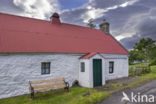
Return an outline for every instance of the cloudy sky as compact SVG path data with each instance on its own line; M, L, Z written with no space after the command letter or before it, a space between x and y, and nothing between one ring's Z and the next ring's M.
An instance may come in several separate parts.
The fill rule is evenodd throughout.
M145 38L149 37L155 40L156 40L156 0L0 0L0 11L1 13L5 13L23 16L41 19L49 20L49 17L53 14L51 13L58 12L61 16L61 21L64 22L77 25L86 26L86 22L90 19L94 19L95 23L97 26L101 23L103 19L106 19L110 24L110 26L111 34L118 40L128 49L132 49L133 45L140 39L144 37Z

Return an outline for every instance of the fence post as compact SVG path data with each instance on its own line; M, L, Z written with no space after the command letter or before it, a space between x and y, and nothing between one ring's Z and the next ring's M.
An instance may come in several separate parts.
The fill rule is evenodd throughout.
M137 67L135 65L134 69L135 71L135 75L137 75Z
M142 69L143 67L140 63L140 76L142 73Z
M146 72L147 74L149 70L148 67L147 62L146 64Z
M149 72L151 72L151 68L149 64L148 66L149 68Z
M130 67L129 70L129 75L132 76L133 76L133 67Z
M138 67L136 65L135 69L136 71L136 75L138 75Z
M143 69L142 73L144 74L145 70L144 71L145 67L143 65L143 67L142 71Z
M138 64L138 75L140 75L140 66Z
M133 67L132 66L133 76L135 76L135 68Z

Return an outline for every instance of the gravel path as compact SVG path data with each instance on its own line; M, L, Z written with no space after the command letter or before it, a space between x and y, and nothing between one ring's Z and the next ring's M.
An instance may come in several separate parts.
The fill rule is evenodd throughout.
M108 98L104 100L100 103L96 103L99 104L156 104L156 80L154 80L152 81L147 83L139 87L134 88L126 89L113 93L112 96L111 96ZM133 91L134 95L139 95L140 92L140 95L146 95L144 94L148 95L148 98L150 98L149 95L153 95L155 96L154 101L153 103L149 102L145 102L137 103L133 101L135 100L129 102L127 101L128 102L124 101L122 103L121 99L123 98L123 92L125 92L128 96L130 99L131 101L131 94Z

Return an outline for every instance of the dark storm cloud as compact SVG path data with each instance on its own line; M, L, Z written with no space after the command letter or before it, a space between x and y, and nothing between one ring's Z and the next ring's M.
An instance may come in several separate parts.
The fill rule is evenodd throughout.
M136 4L140 5L150 8L151 7L155 7L156 5L156 0L139 0L141 1Z
M130 19L131 21L131 17L142 13L148 12L150 10L149 8L138 5L131 5L127 7L126 8L120 7L116 9L112 10L111 9L108 13L107 11L104 16L98 19L97 18L95 22L98 24L102 23L100 22L105 18L108 22L109 20L110 26L110 30L113 36L117 36L121 34L122 32L128 30L126 29L131 27L126 27L126 28L125 30L125 26ZM133 23L132 21L131 25L132 27L135 23L136 25L136 20L133 21L132 19ZM138 9L139 8L141 9Z
M156 40L156 28L155 30L156 24L156 17L154 20L149 18L145 19L140 23L142 24L139 24L138 30L140 35L143 37L146 37L144 38L148 37L152 38Z
M103 9L111 7L118 5L122 5L121 4L126 2L127 1L129 0L89 0L91 1L85 4L81 7L71 10L67 10L62 13L61 16L62 20L69 23L80 25L86 26L87 25L83 23L83 19L80 17L87 12L88 12L87 6L90 6L95 9L99 9L99 8ZM101 22L101 18L99 22L98 20L99 19L95 20L95 23L97 23ZM72 18L72 19L70 18L71 16Z
M133 36L129 38L126 38L121 40L122 44L123 44L129 49L131 49L135 44L137 42L142 38L153 38L151 39L156 40L156 28L155 30L156 24L156 11L155 4L156 6L156 1L152 0L146 1L148 0L144 0L137 5L141 5L147 9L145 10L144 11L144 15L140 16L140 21L137 25L137 29L134 31L136 31L135 33L137 34L132 34ZM138 15L137 13L136 15Z
M135 44L137 42L142 38L149 38L147 37L154 39L152 40L156 40L156 28L155 30L156 24L156 9L155 4L156 6L156 1L152 0L143 0L139 2L138 2L133 5L129 6L125 8L118 8L114 10L112 10L106 13L105 17L110 21L111 25L111 30L113 30L113 36L116 36L122 34L123 37L124 35L124 33L130 33L131 35L131 37L128 37L121 40L119 41L128 49L132 49L132 48ZM129 32L129 29L132 29L132 32ZM134 27L136 28L131 28Z
M107 18L111 25L112 30L120 28L120 29L123 28L126 23L132 16L143 13L150 11L148 10L150 9L142 6L134 5L130 5L132 6L129 6L125 8L123 8L121 7L114 10L110 10L109 13L108 11L104 17L105 18ZM120 34L115 34L118 35ZM132 23L131 25L133 25Z
M137 35L133 35L132 37L125 38L121 40L120 41L123 46L127 48L125 49L129 49L128 50L133 48L133 47L135 44L136 43L141 39L141 37Z
M69 11L68 10L63 12L64 13L60 14L60 16L63 21L64 22L72 24L82 25L86 25L83 23L83 19L79 17L86 12L87 12L87 9L83 8L78 8L80 9L77 9Z
M81 7L71 10L67 10L62 13L61 16L62 20L69 23L80 24L85 26L86 24L83 23L83 18L82 20L81 16L90 10L87 9L87 6L90 6L95 9L99 9L99 8L103 9L107 8L106 9L110 7L117 6L118 6L126 2L126 1L130 1L128 0L90 0L89 2L85 4ZM101 18L99 22L98 20L99 19L95 20L95 23L97 23L101 22ZM71 20L70 17L73 17Z
M132 35L134 36L126 38L125 38L121 40L120 40L123 45L128 49L132 49L135 44L136 43L142 38L153 38L151 39L156 40L156 28L155 30L156 24L156 17L153 19L150 18L150 16L148 17L144 17L144 19L142 19L142 21L138 24L136 32L137 33Z

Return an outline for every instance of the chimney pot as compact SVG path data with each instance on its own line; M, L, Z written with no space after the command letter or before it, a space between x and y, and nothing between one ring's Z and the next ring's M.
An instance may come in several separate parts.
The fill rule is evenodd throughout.
M99 25L100 29L101 30L107 34L109 34L109 24L105 19L102 21L104 22Z
M60 24L61 23L59 14L58 13L54 13L50 18L52 23L56 24Z

